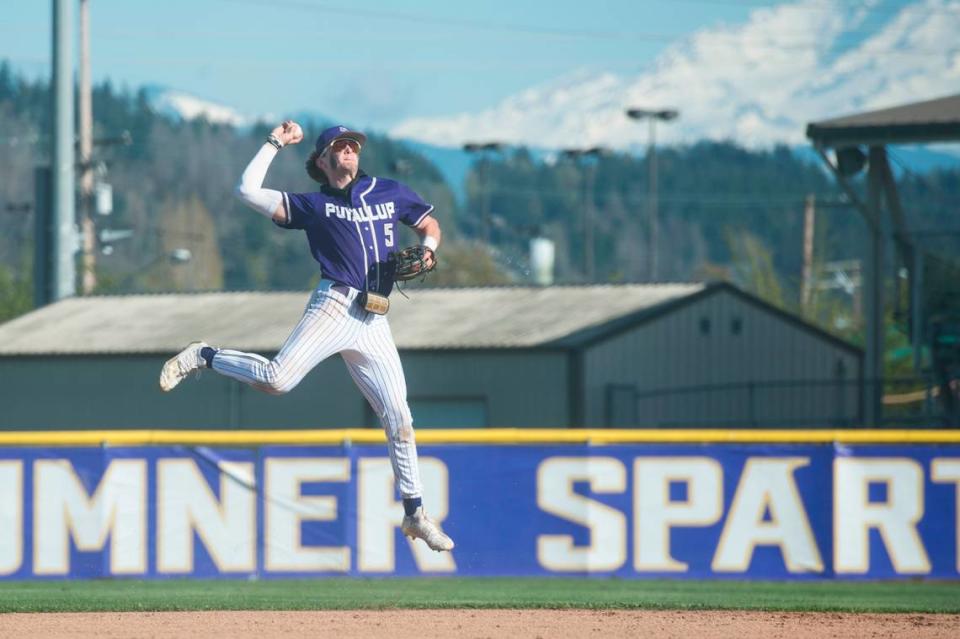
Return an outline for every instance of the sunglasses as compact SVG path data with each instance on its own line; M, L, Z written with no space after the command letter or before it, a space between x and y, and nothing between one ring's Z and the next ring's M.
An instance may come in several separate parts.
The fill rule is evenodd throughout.
M354 152L358 154L360 151L360 145L356 141L348 139L339 139L332 143L329 148L333 151L337 152L341 151L348 146L352 148Z

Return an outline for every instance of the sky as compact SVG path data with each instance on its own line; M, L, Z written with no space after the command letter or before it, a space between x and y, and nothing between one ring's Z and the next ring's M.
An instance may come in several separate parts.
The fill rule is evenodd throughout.
M410 118L390 129L392 136L446 146L473 139L507 140L524 145L550 149L600 146L621 150L642 149L648 139L647 129L625 116L628 108L676 108L680 117L656 128L656 140L671 144L691 144L701 140L729 140L754 149L781 144L807 147L806 130L808 123L958 94L960 77L960 0L919 0L911 3L855 2L840 0L796 0L774 6L755 7L744 21L703 27L663 48L649 65L638 71L607 71L571 75L529 88L498 102L494 107L454 115Z
M487 0L476 2L367 0L361 4L312 0L163 0L90 0L92 77L131 87L158 85L179 90L253 114L286 114L312 110L357 124L385 129L406 118L439 116L487 108L523 89L577 71L636 72L651 64L663 48L699 29L742 22L759 3L721 0ZM0 33L0 57L30 77L49 75L52 0L18 0L4 7Z
M755 147L778 142L802 145L807 121L956 93L960 80L960 0L501 0L477 2L367 0L360 6L316 0L90 0L93 79L131 88L153 86L182 92L266 120L307 113L440 146L456 146L474 136L559 148L570 143L627 148L643 145L647 131L626 120L624 106L680 106L681 119L658 134L666 143L731 138ZM0 26L0 56L30 78L49 76L52 0L20 0L5 8Z

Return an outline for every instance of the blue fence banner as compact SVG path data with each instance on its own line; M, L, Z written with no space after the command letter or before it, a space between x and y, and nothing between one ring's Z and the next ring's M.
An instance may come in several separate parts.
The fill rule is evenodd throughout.
M956 579L960 574L958 503L960 496L960 446L937 444L883 445L792 444L454 445L420 445L420 463L426 509L457 542L453 553L436 553L400 534L402 507L395 490L390 462L383 445L222 447L174 446L0 448L0 579L251 577L460 575L465 576L612 576L620 578L813 579Z

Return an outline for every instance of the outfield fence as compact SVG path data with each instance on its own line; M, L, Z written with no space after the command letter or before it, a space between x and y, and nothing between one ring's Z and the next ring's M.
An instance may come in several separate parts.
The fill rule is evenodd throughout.
M159 578L183 577L268 578L341 575L362 576L516 576L571 575L627 578L766 579L957 579L960 575L960 432L944 430L535 430L529 429L425 430L418 433L425 506L458 543L453 553L435 553L402 537L398 528L402 514L381 432L368 428L330 431L92 431L0 433L0 578L9 580L118 577Z

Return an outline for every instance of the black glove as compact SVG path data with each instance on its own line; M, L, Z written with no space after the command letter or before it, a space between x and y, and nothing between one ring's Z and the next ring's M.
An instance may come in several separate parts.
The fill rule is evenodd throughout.
M423 276L435 268L437 260L433 250L425 245L416 245L404 249L391 255L390 259L395 264L394 281L406 281Z

